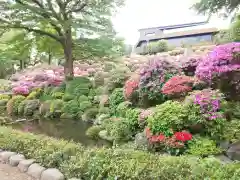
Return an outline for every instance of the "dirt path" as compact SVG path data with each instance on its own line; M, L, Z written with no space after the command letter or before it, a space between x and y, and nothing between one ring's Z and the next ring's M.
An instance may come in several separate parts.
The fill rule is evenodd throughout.
M25 174L20 172L17 167L12 167L6 164L1 164L0 162L0 180L36 180L32 178Z

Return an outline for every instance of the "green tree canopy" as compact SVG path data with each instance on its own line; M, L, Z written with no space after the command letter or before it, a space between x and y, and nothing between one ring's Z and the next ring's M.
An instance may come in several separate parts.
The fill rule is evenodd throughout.
M43 0L0 0L0 28L6 28L23 29L29 32L32 32L43 36L47 36L60 43L63 49L65 60L64 71L66 76L73 77L73 47L74 31L77 30L81 35L81 39L93 35L102 36L108 34L110 29L112 31L112 24L110 18L117 8L123 5L124 0ZM52 27L49 29L40 27L41 23L48 27Z

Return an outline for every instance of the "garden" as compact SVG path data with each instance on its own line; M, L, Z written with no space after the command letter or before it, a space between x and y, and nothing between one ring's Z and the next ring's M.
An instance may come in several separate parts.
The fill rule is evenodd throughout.
M125 4L122 0L102 1L98 3L82 4L75 0L64 1L22 2L4 1L0 20L1 24L0 53L0 118L0 150L17 152L28 159L35 159L35 162L47 168L56 168L61 171L66 178L78 178L84 180L158 180L200 180L204 179L223 180L240 180L240 55L239 28L240 16L235 13L236 20L232 23L231 28L225 32L221 32L214 36L214 42L196 45L183 45L179 47L170 46L166 40L148 43L142 55L124 54L124 40L116 36L111 20L112 12ZM200 12L211 10L219 11L223 5L216 2L211 2L211 6L206 6L207 0L195 4L195 8ZM229 12L235 12L239 2L229 6ZM83 34L78 39L77 32L80 26ZM96 34L98 38L84 38L90 34ZM75 13L83 13L78 18Z
M0 104L2 115L0 123L8 127L1 127L0 140L0 147L20 152L34 158L47 167L51 166L58 167L69 177L72 175L86 179L93 178L111 178L117 175L121 179L136 179L161 177L166 180L170 178L164 174L171 170L173 180L180 174L184 177L188 177L192 173L192 179L200 179L204 176L195 174L193 159L199 161L198 167L202 167L202 173L210 177L225 177L225 173L217 174L223 168L227 168L226 171L234 171L236 179L240 178L239 173L233 169L239 166L240 154L239 150L240 142L240 97L239 86L240 76L239 72L240 66L240 43L228 43L222 45L207 47L209 53L202 55L183 56L177 61L175 56L160 55L145 57L140 60L127 59L114 63L96 63L90 64L74 63L74 76L73 80L65 80L62 66L53 67L43 66L27 69L11 76L10 81L4 81L1 86ZM60 128L53 126L50 131L62 131L66 130L67 134L72 131L96 142L104 140L103 147L91 146L80 140L65 136L40 132L37 133L65 139L59 142L43 135L38 136L28 133L36 133L30 124L27 129L19 128L21 131L12 130L9 126L15 128L14 124L23 124L30 121L47 122L54 124L63 123L81 122L85 129L73 128L65 125ZM213 163L216 168L216 172L206 172L206 166L210 167ZM154 168L160 167L166 162L166 170L158 171ZM115 170L113 164L117 158L121 164ZM48 152L39 150L35 153L35 149L42 146L46 147ZM178 172L177 166L184 172ZM72 160L70 156L79 157ZM132 171L128 167L132 163ZM228 164L223 166L220 161ZM146 165L149 171L143 169ZM47 129L48 124L42 128ZM171 166L177 167L172 170ZM105 168L106 164L110 165Z

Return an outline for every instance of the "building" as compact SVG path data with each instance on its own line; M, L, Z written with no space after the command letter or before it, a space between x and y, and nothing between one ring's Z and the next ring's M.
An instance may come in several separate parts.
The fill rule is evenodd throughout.
M210 28L205 26L209 23L205 21L201 22L184 24L165 26L140 29L139 30L140 36L138 41L135 47L135 52L140 53L143 46L146 46L147 43L150 42L158 41L163 39L168 41L169 44L175 46L181 46L182 44L186 44L193 45L204 41L205 42L212 42L213 38L213 34L214 35L218 32L218 28Z

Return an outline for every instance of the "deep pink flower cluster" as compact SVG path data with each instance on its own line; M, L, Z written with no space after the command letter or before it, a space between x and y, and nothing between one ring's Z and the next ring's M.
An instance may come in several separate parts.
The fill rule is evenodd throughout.
M131 98L132 94L138 89L139 81L139 76L135 76L133 77L132 77L128 80L125 82L124 89L124 95L126 99L127 99Z
M191 91L194 83L194 79L192 77L186 76L174 76L165 83L162 89L162 93L166 95L177 96L181 96L179 95L185 94Z
M202 56L193 56L189 57L183 57L179 59L181 66L181 68L185 75L192 76L195 74L196 68L198 65L202 60Z
M212 120L223 117L222 116L222 114L218 111L220 110L221 100L223 100L223 98L219 92L208 89L206 89L204 90L199 92L194 95L194 104L199 105L201 109L201 113L209 120Z
M219 78L220 77L228 72L236 71L240 71L240 42L233 42L235 43L230 43L218 46L200 62L196 69L196 73L197 77L203 80L210 82L215 78Z

